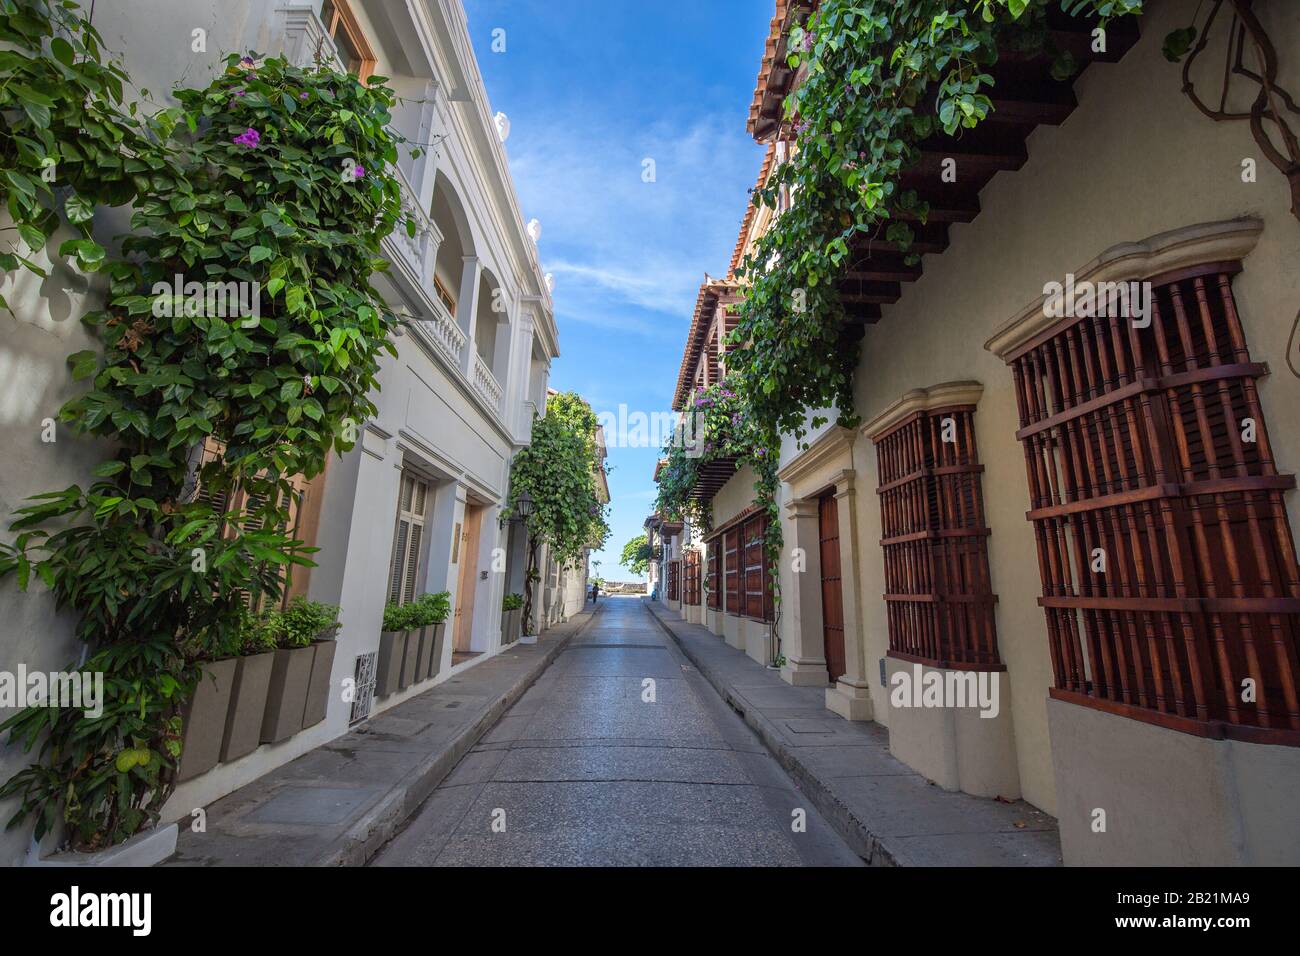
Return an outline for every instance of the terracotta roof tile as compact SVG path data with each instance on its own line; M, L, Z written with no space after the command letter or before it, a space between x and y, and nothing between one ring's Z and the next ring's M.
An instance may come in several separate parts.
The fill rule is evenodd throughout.
M687 338L672 407L677 411L683 410L695 368L702 353L709 320L720 296L735 289L735 284L730 279L718 280L706 276L706 281L701 285Z

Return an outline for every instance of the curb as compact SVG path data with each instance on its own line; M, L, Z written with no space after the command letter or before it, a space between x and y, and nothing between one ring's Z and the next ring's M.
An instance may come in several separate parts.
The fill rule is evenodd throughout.
M855 853L871 866L900 866L897 860L877 835L868 829L846 804L836 796L823 781L798 758L769 720L759 713L748 708L747 703L735 694L731 687L691 650L649 601L644 600L646 609L692 664L709 682L723 699L756 734L773 757L792 778L800 790L807 794L818 811L830 824Z
M389 841L398 834L407 820L423 803L459 762L519 699L572 640L587 629L599 612L593 611L586 619L557 641L502 695L495 700L478 719L450 741L449 745L429 755L426 761L412 770L406 777L329 847L311 866L363 866Z

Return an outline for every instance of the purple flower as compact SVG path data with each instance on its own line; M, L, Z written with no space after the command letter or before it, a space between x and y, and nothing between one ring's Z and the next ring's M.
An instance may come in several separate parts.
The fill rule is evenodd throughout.
M299 94L299 100L306 100L309 96L308 92L304 91Z
M812 51L814 44L814 38L811 32L805 31L802 37L799 48L802 53L807 53Z
M240 67L246 70L256 70L256 64L254 59L248 56L240 58L239 65Z
M260 142L260 135L256 129L249 127L242 133L231 139L234 144L256 149Z
M353 177L356 181L362 179L365 175L365 171L364 167L360 165L356 165L353 171Z

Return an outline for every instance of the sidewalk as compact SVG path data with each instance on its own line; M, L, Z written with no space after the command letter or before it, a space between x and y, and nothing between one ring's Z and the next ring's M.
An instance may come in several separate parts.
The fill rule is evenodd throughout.
M943 790L889 754L887 730L874 722L848 722L824 707L824 690L819 687L795 687L784 682L776 671L763 667L701 626L686 623L658 603L645 599L645 606L730 706L737 710L817 808L857 853L872 864L919 866L1057 866L1062 863L1056 820L1023 801L1006 803Z
M183 818L176 854L161 865L218 866L291 866L362 865L388 841L473 746L523 694L575 634L579 634L595 615L588 609L543 634L536 645L517 645L358 726L352 731L288 763L207 807L206 833L192 833Z

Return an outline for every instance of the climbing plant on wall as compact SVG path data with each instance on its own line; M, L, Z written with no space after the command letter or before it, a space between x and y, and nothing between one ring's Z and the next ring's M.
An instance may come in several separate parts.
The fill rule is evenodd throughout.
M399 221L399 186L388 170L396 160L397 141L388 129L394 97L381 76L364 85L332 69L298 69L282 59L232 56L207 88L175 91L179 105L138 124L120 108L123 72L98 63L95 33L68 8L58 11L63 31L78 31L78 42L43 44L29 20L55 8L32 0L0 0L0 37L18 45L16 57L0 52L0 89L18 89L36 139L17 132L2 157L10 215L42 233L23 232L26 244L40 247L59 219L86 227L95 203L133 200L132 232L121 244L121 256L109 256L84 233L58 249L107 277L107 306L83 318L101 338L104 350L70 356L71 373L91 386L61 409L59 420L76 434L105 439L117 453L95 470L96 481L42 494L18 512L12 543L0 546L0 578L13 573L24 590L35 575L78 620L77 634L91 649L84 669L105 672L106 714L96 720L66 708L28 708L6 722L11 741L37 751L38 762L0 786L0 796L19 795L22 806L12 822L35 816L38 837L63 818L78 849L117 843L153 823L174 782L182 706L195 681L194 661L231 645L247 625L246 602L280 598L285 565L309 563L309 549L287 532L289 476L319 474L329 453L351 448L359 423L376 411L368 396L397 322L369 281L385 265L380 243ZM64 167L83 202L58 210L51 190L36 190L36 206L15 197L41 153L84 156L81 166ZM131 143L126 158L97 157L75 133L78 122L103 125L100 145L119 139ZM41 108L73 73L86 112L60 118L61 106ZM238 485L252 503L238 515L224 514L214 503Z
M573 392L549 395L545 416L534 417L530 444L516 455L511 467L510 492L512 503L525 493L533 500L533 512L527 520L528 567L525 582L525 622L530 621L537 544L549 544L552 558L561 564L579 560L587 548L599 549L608 538L607 507L600 501L599 486L604 468L596 440L598 419L588 403Z
M753 203L774 208L783 191L794 197L737 270L746 287L728 357L730 378L741 397L754 437L751 443L769 454L757 464L756 494L769 519L768 554L780 554L780 525L776 509L776 454L782 435L802 436L831 419L850 427L856 422L852 383L860 355L855 341L844 334L844 314L835 285L849 266L850 246L859 235L882 238L908 250L915 236L909 221L926 222L928 208L914 191L901 188L901 175L919 159L918 143L938 133L954 137L982 122L992 110L990 67L1003 49L1051 49L1045 18L1051 0L972 0L963 6L943 0L824 0L807 20L793 25L787 43L789 66L803 70L798 88L784 100L785 118L797 138L794 153L755 194ZM1058 0L1067 13L1107 18L1141 13L1141 0ZM1066 80L1077 68L1068 53L1056 55L1052 74ZM687 468L671 453L668 469Z

